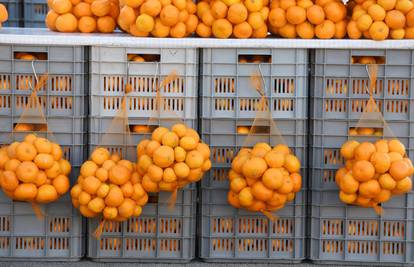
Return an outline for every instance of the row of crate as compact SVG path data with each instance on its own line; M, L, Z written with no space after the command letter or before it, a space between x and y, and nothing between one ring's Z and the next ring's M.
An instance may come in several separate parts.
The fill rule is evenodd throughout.
M4 24L4 26L9 27L15 27L38 28L45 28L45 18L48 11L48 6L46 0L0 0L0 4L4 4L9 14L9 19Z
M369 85L366 65L358 64L358 57L371 56L382 60L378 67L378 80L374 95L388 125L405 145L413 159L414 113L411 109L413 98L414 51L409 50L253 49L146 49L103 47L60 47L0 45L0 142L5 145L27 133L12 131L17 122L33 122L31 116L22 116L30 94L29 86L36 84L36 76L48 73L48 83L37 91L52 137L65 148L65 155L73 165L72 184L77 176L78 168L94 147L101 145L122 153L125 158L135 160L135 145L146 135L132 131L131 139L115 137L119 131L112 131L110 124L119 111L126 84L132 85L126 103L129 125L172 125L178 118L199 131L204 141L211 146L213 167L198 186L189 187L181 191L174 210L168 208L168 192L152 196L142 215L122 223L104 223L101 238L95 238L93 234L100 224L98 219L85 221L71 205L69 196L44 207L45 218L39 220L28 203L11 202L0 192L0 259L11 260L34 258L41 260L77 260L84 255L100 261L188 261L197 256L208 261L227 262L299 262L306 258L325 263L332 262L385 263L414 264L414 192L394 198L383 206L385 212L380 217L371 209L348 206L339 201L334 180L335 171L342 163L339 153L340 145L350 138L348 130L356 125L370 94L364 89ZM256 74L260 75L272 118L283 136L284 143L291 147L302 162L303 189L291 203L277 213L275 222L259 214L236 209L227 204L226 195L228 189L227 172L233 157L241 147L263 141L274 145L280 140L270 129L269 122L256 120L262 130L249 136L239 129L251 127L255 118L260 96L250 81ZM162 101L158 111L155 102L157 85L174 71L178 77L161 88ZM22 53L32 53L39 59L32 62L18 59ZM145 62L133 61L136 56L146 58ZM353 138L375 140L379 136ZM114 139L101 138L110 134ZM88 249L83 247L86 238ZM196 242L200 251L195 252Z

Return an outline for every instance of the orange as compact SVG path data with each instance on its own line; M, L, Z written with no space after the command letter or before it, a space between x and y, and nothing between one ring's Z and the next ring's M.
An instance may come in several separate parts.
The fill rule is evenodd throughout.
M279 168L283 166L285 162L285 158L284 154L280 153L276 151L272 150L272 151L267 152L264 158L268 166L272 168Z
M256 12L262 9L263 5L263 0L245 0L244 3L249 12Z
M46 184L39 187L37 193L36 202L43 203L48 203L57 200L58 196L58 192L56 191L55 187L51 185Z
M263 158L266 154L268 151L262 147L256 147L256 146L252 149L251 154L251 156L257 157L261 157Z
M14 191L17 187L19 185L19 181L16 176L14 172L10 171L5 171L0 174L0 186L4 189L8 191Z
M300 24L306 21L306 11L304 8L297 6L292 6L288 8L286 12L286 18L289 23L296 25L296 24Z
M377 3L383 8L387 11L390 10L394 9L395 6L397 2L397 0L377 0Z
M35 146L32 145L32 144L25 142L21 142L23 143L18 144L16 148L16 155L18 160L23 161L31 161L36 157L37 153Z
M64 14L70 12L72 8L72 4L70 0L53 0L52 4L52 8L56 13L60 14Z
M80 173L83 177L94 176L96 171L98 168L98 166L92 161L87 161L83 163L80 170Z
M52 144L50 141L44 138L38 138L34 141L34 145L38 153L45 153L47 154L52 153L52 148L53 150Z
M375 170L376 172L381 174L387 172L391 165L391 159L388 154L389 153L379 152L374 152L371 157L371 161L375 168Z
M186 151L181 147L176 147L174 150L174 157L176 162L181 162L185 161L186 155Z
M215 37L220 38L228 38L231 36L232 32L232 25L228 20L224 19L217 19L219 20L215 20L212 25L212 32ZM184 138L180 140L182 141ZM260 17L260 12L259 15Z
M126 198L118 208L119 215L123 217L124 218L128 218L132 216L133 215L135 206L135 202L132 200L128 198Z
M103 183L101 185L96 192L96 195L101 198L105 198L109 192L110 188L111 187L107 184Z
M85 191L81 191L79 195L79 204L82 205L87 205L90 200L91 200L91 196L87 193Z
M358 29L362 32L369 30L369 29L373 22L371 16L367 14L364 14L359 17L356 22L357 24Z
M111 220L115 219L118 215L118 209L115 207L107 207L109 206L105 207L103 211L103 215L105 219Z
M285 156L285 161L284 166L290 173L299 172L300 168L300 162L298 158L295 156L290 154Z
M179 179L184 179L188 177L190 173L190 169L188 165L182 162L180 163L176 163L173 168L175 175ZM171 180L173 180L172 178Z
M101 181L97 178L93 176L88 176L87 178L86 176L82 182L82 190L91 195L94 195L97 191L98 189L101 185Z
M353 21L355 21L361 16L365 14L367 14L367 12L365 10L361 9L362 10L356 10L356 11L354 10L352 14L352 17L351 17Z
M289 24L291 23L286 23L286 24L278 29L278 31L279 35L285 38L295 38L296 36L296 32L295 25Z
M66 159L62 159L58 161L61 173L65 175L69 175L71 171L71 166L69 162L70 161L64 160Z
M184 137L185 136L187 131L187 127L183 124L176 124L170 129L172 129L172 133L173 132L180 138Z
M410 177L407 177L397 182L396 188L391 192L394 194L401 194L406 193L412 190L412 181Z
M56 31L56 20L58 17L60 15L52 10L49 10L49 11L46 16L45 20L46 26L50 29L54 31Z
M76 17L72 14L70 13L66 13L57 17L55 24L56 29L60 32L75 32L77 28L78 24Z
M155 151L153 155L153 159L155 164L160 167L163 168L169 167L174 161L174 150L170 147L166 146L162 146L155 150Z
M284 26L287 22L284 9L278 8L273 8L269 13L268 19L270 24L275 27L280 27Z
M53 179L52 184L56 190L59 195L63 195L64 194L68 191L70 186L68 177L64 175L60 175Z
M267 165L264 159L256 157L255 157L248 159L244 164L242 169L243 175L247 178L251 178L256 179L262 176L265 171L266 171L267 167Z
M354 203L357 198L357 194L354 193L348 194L342 191L339 192L339 197L341 201L347 204L350 204Z
M196 149L197 145L198 145L197 141L193 138L189 136L185 136L181 138L180 141L179 145L183 148L188 151L191 150ZM219 21L218 19L217 21Z
M82 205L80 205L79 208L79 210L82 215L83 216L88 218L92 218L98 216L98 214L89 209L88 206Z
M386 140L377 140L374 145L375 145L377 153L378 152L388 153L389 152L388 143Z
M340 186L339 186L341 190L348 194L356 193L358 191L359 183L352 175L349 171L348 173L345 174L340 181Z
M138 170L142 172L142 174L146 172L150 165L154 164L153 163L152 159L147 155L144 155L140 157L138 161L137 170Z
M153 17L159 16L157 15L160 14L162 7L160 1L156 0L147 0L141 5L140 9L140 13L142 14L146 14Z
M85 33L90 33L95 31L97 26L96 25L96 21L93 17L83 16L85 17L80 18L78 22L78 28L80 32Z
M188 181L192 182L196 182L200 180L203 174L201 170L201 168L196 168L198 169L190 169L190 172L187 178Z
M171 5L168 5L163 7L160 13L160 19L163 24L167 26L173 26L178 23L179 17L179 11L175 6ZM156 139L154 139L154 132L153 134L152 139L161 142L161 140L160 140L162 136ZM160 127L155 130L162 128L164 130L160 130L158 131L163 131L167 130L168 132L168 129L162 127Z
M389 174L391 175L393 179L397 181L401 180L410 175L411 175L411 168L405 161L401 160L400 161L396 161L392 163L389 170Z
M303 39L312 39L314 36L314 29L312 25L308 22L303 22L303 23L296 25L296 31L299 37Z
M163 172L163 178L162 176L163 181L168 183L175 182L177 179L177 177L173 169L171 168L165 168ZM186 166L183 168L187 167L189 173L190 170L186 164L183 164ZM180 170L176 169L180 172L182 168L180 166ZM187 175L182 177L185 177L189 174L185 174ZM179 163L175 164L176 165Z
M185 23L189 18L189 14L187 10L185 8L183 11L182 9L179 13L179 22L181 22Z
M155 24L153 17L149 16L151 15L144 14L142 14L138 16L136 20L136 26L139 31L146 32L150 32L152 31L154 27L154 22Z
M232 23L236 25L246 21L246 20L248 16L248 11L246 7L241 3L235 3L229 7L227 14L227 19Z
M273 190L277 190L278 189L283 185L284 181L283 173L278 169L274 168L270 168L265 171L262 178L263 184L268 188Z
M317 25L323 23L323 22L325 19L325 13L322 7L321 7L317 5L314 5L306 9L307 20L308 19L310 23Z
M267 199L266 203L272 206L280 206L284 205L287 200L287 198L285 194L281 194L277 192L273 192L272 196L268 201Z
M17 146L21 143L17 142L14 142L8 146L7 147L7 154L9 158L16 158L16 150Z
M22 183L16 188L14 192L14 196L17 200L24 201L30 201L35 199L37 194L37 188L34 184L30 183Z
M377 4L374 4L370 6L367 11L368 11L368 13L374 21L380 21L384 20L384 19L386 15L386 11L381 6Z
M8 20L8 13L6 7L2 4L0 4L0 23L4 22Z
M227 195L227 200L229 204L236 208L240 208L240 205L238 195L233 192L234 191L229 191Z
M344 5L340 2L334 1L332 1L323 6L326 16L327 19L335 23L336 23L346 18L346 9Z
M173 5L177 7L179 10L183 10L186 9L186 0L172 0Z
M395 8L396 10L400 11L404 14L406 14L411 10L412 10L414 6L412 2L413 1L407 0L397 0L397 2Z
M34 159L34 163L41 169L46 169L51 168L54 162L52 155L48 154L41 153L41 154L36 155L36 156Z
M249 158L249 156L247 155L237 155L233 160L231 166L233 171L234 171L238 173L242 173L242 170L244 165Z
M96 0L92 2L90 8L91 8L91 12L96 16L101 17L108 15L111 9L111 6L109 1L107 0Z
M344 39L347 33L347 22L348 21L344 20L336 23L335 24L335 33L334 38L339 39Z
M244 188L247 186L245 179L241 178L235 178L235 179L231 181L230 186L230 190L234 192L234 193L238 193Z
M110 156L110 154L108 150L104 148L96 148L91 155L91 160L97 164L97 165L101 165L107 160L109 160Z
M60 164L59 163L55 161L52 166L53 167L49 167L51 168L45 170L45 172L48 178L54 178L60 174L61 174Z
M335 25L332 21L328 20L325 20L324 22L320 24L315 27L315 34L317 38L322 39L330 39L334 37L335 33Z
M346 168L342 168L338 169L338 170L335 175L335 181L338 186L339 186L342 179L348 171Z
M4 166L4 170L8 171L12 171L15 172L17 168L20 164L21 162L19 160L15 159L11 159L7 161Z
M21 163L20 163L16 170L16 175L19 180L24 183L29 183L34 182L37 176L38 172L39 171L37 165L30 161L25 161Z
M350 140L343 144L340 151L341 156L346 159L351 159L354 157L354 153L355 149L359 146L359 142L358 142L354 140Z
M388 201L391 197L392 196L391 191L385 189L381 189L380 193L372 199L376 202L380 203Z
M268 28L266 24L263 25L263 26L259 28L254 30L252 36L254 38L266 38L268 34Z
M146 195L146 191L145 193L144 189L141 184L134 184L133 186L133 190L132 199L137 200L137 201Z
M413 9L407 13L406 16L406 23L408 27L414 27L414 9Z
M364 142L360 144L360 145L356 147L354 151L354 155L356 160L364 160L369 161L372 155L376 150L375 146L371 143L367 142Z
M360 195L367 198L373 198L377 196L381 191L381 189L380 185L378 181L373 179L365 182L360 183L359 190Z
M197 10L196 4L191 1L192 0L187 0L186 5L187 10L189 13L190 14L195 14Z
M82 189L80 184L77 184L73 186L70 192L71 197L74 198L79 198L80 193L81 195Z
M148 168L147 173L147 175L150 177L153 182L158 182L162 180L163 176L163 169L159 167L154 164L153 164Z
M312 1L310 0L299 0L298 2L297 0L297 5L301 7L306 9L313 6L314 5Z
M105 207L105 204L103 199L99 197L96 197L90 201L87 206L89 209L95 213L99 213L103 211Z
M393 39L398 39L396 40L403 39L404 39L405 35L405 30L403 29L395 29L390 31L390 37Z
M282 194L287 194L293 191L294 185L292 180L289 176L285 176L284 178L284 182L282 186L278 189L278 192Z
M392 177L392 176L387 173L382 175L381 175L378 180L382 188L389 190L393 190L396 187L397 183Z
M200 19L203 16L204 12L205 12L210 9L210 5L206 2L204 1L202 1L197 4L197 15Z
M399 29L404 28L406 20L405 16L404 15L401 11L395 10L390 10L392 11L388 11L385 18L385 22L390 29Z
M56 161L60 160L62 157L63 153L61 148L58 144L52 143L51 146L51 152L50 152ZM47 152L43 152L39 151L39 150L37 147L38 153L49 153ZM43 150L45 151L48 149Z
M105 198L105 204L108 206L113 207L117 207L121 205L124 200L124 198L122 190L117 186L114 186L110 188L110 189L107 196Z
M146 146L146 154L150 156L152 156L155 150L157 149L162 145L156 141L152 140L151 142L150 140Z
M168 132L164 134L162 138L162 142L161 143L166 146L168 146L174 148L178 146L179 142L179 137L173 132Z
M279 3L279 7L285 10L287 10L289 7L294 6L296 5L296 1L294 0L281 0Z
M273 193L272 190L267 188L262 182L259 181L255 183L251 188L252 195L253 195L255 199L262 201L266 201L272 198Z
M253 203L254 199L251 188L250 187L246 187L239 192L238 199L241 206L246 207L251 206Z
M292 191L295 192L295 193L300 191L301 189L302 183L302 179L301 175L297 173L294 173L290 175L291 181L292 179L293 187Z
M171 37L178 38L182 38L186 36L186 27L184 23L182 22L178 22L175 26L171 27L170 32Z
M126 183L130 178L131 174L131 171L126 167L119 164L117 164L110 169L108 174L109 180L112 183L118 185L122 185Z
M90 17L92 16L91 5L85 2L81 2L74 6L74 7L72 11L74 15L78 18L80 18L86 16Z
M192 169L200 168L203 164L204 159L202 154L198 151L196 150L194 150L187 153L185 163Z
M352 174L355 179L360 182L364 182L369 180L373 178L375 173L375 169L371 162L364 160L359 160L354 163L352 170Z
M405 147L399 140L393 139L388 142L389 150L389 152L396 152L403 156L405 155Z
M255 30L265 25L265 22L260 12L253 12L249 14L247 21L254 30Z
M211 6L211 12L214 18L217 19L221 19L226 17L227 15L228 8L227 5L220 1L215 1Z
M33 134L29 134L25 136L24 141L31 144L34 144L34 142L37 138L37 136Z

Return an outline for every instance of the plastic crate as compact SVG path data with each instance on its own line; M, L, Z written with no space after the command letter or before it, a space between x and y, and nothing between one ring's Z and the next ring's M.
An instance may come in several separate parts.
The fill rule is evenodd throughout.
M202 76L203 86L200 101L202 111L201 126L202 139L210 146L212 153L212 168L201 181L201 195L199 236L200 234L199 255L203 260L213 262L262 262L283 263L299 262L305 258L305 224L307 141L307 89L307 69L308 51L303 49L203 49ZM280 144L280 138L269 131L269 120L254 120L256 113L256 105L261 98L249 81L256 71L263 76L265 93L270 102L270 112L275 123L283 137L283 141L291 148L302 163L303 190L296 194L296 199L275 214L279 217L273 222L261 214L234 208L227 203L227 194L229 186L227 174L230 169L232 160L242 146L252 146L258 142L266 142L272 145ZM239 126L251 127L253 123L257 126L263 126L264 131L248 137L246 142L247 135L236 133ZM270 63L240 63L239 58L242 54L251 57L258 55L264 55Z
M384 63L378 66L378 76L373 96L388 126L399 140L405 144L409 156L413 159L413 136L414 130L412 105L414 88L412 78L414 53L410 50L349 50L317 49L312 56L311 113L311 176L310 183L312 207L311 216L311 235L310 258L317 263L354 264L412 265L414 261L414 196L412 192L403 196L395 196L388 202L383 204L384 213L379 217L372 209L346 205L339 200L337 187L335 183L335 171L345 163L340 155L340 146L349 139L361 141L373 141L383 137L365 136L349 136L349 128L356 127L369 98L368 85L369 80L366 65L352 63L354 57L371 56L384 59Z
M72 163L72 171L70 177L72 185L79 173L79 168L86 156L87 125L86 120L87 112L86 99L88 94L87 79L87 51L81 47L58 47L36 46L0 45L0 145L9 144L15 140L21 141L28 132L17 132L13 130L16 123L43 123L38 116L30 116L20 120L20 116L23 112L31 93L29 89L28 82L35 84L35 76L32 69L32 62L15 59L13 54L20 52L42 53L48 56L43 60L36 60L33 64L38 76L45 73L49 74L47 82L38 92L38 96L50 134L44 131L36 131L37 135L50 138L62 146L64 157ZM45 205L40 205L45 215L43 219L37 219L30 203L16 202L11 201L0 191L0 259L6 261L30 260L47 261L72 261L81 259L84 254L84 233L82 228L83 220L77 210L72 207L69 193L65 195L56 202Z
M5 5L6 8L9 16L7 21L3 24L3 26L8 27L17 27L21 26L23 17L22 2L19 0L0 0L1 4Z
M45 19L48 12L48 8L47 1L41 0L23 0L24 4L23 11L24 9L24 27L27 28L46 28Z
M266 97L270 100L269 108L273 118L307 118L307 106L308 50L304 49L203 49L202 78L202 95L203 99L202 118L211 118L254 119L256 114L256 106L260 99L260 95L252 85L251 77L258 73L261 77ZM241 59L246 58L254 60L257 56L260 63L240 63Z
M197 129L197 112L196 105L198 93L198 54L197 49L138 49L106 47L91 47L91 92L90 105L91 111L89 141L89 150L93 151L97 146L103 146L129 160L136 161L136 146L144 138L151 138L151 133L137 133L131 132L129 136L120 129L111 127L111 123L121 108L121 103L125 93L125 87L127 82L131 85L132 91L127 95L126 106L129 126L136 125L163 126L170 127L174 124L184 122L187 126ZM104 231L98 240L92 235L99 224L99 219L91 220L89 227L88 256L95 261L111 262L188 262L195 257L196 190L194 185L178 191L178 198L174 209L168 209L168 200L172 193L162 192L149 198L151 202L144 207L142 215L121 223L105 223ZM170 84L161 88L161 111L158 111L156 104L156 88L154 84L159 82L175 70L178 78ZM127 57L131 54L138 55L153 55L157 60L149 62L129 62Z
M132 218L125 222L107 222L104 224L103 231L99 239L94 237L94 233L100 223L99 219L89 220L88 231L89 236L88 241L88 257L95 261L106 262L164 262L168 263L177 262L187 262L193 259L195 255L195 241L196 193L195 186L190 186L178 191L176 204L174 208L170 208L168 203L171 193L166 192L162 192L157 195L150 196L150 202L143 207L143 213L138 217Z

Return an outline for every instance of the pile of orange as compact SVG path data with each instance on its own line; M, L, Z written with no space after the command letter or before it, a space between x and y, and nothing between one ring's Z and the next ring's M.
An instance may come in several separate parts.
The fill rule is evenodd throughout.
M82 215L89 218L96 217L102 213L104 220L117 221L124 221L131 217L135 217L141 215L142 207L148 202L148 195L143 188L141 184L141 176L137 173L135 164L127 160L121 159L119 155L110 153L106 148L97 148L92 153L90 159L82 164L77 183L71 190L71 194L73 206L79 209Z
M24 142L15 142L7 146L0 149L0 184L3 191L13 200L40 203L49 203L55 201L69 190L70 184L68 176L71 171L71 166L69 162L62 158L63 152L59 145L44 138L38 137L32 134L25 135Z
M109 33L113 32L116 28L116 23L119 13L119 5L118 0L48 0L49 11L45 20L46 26L53 31L64 32L75 32L90 33L94 32Z
M399 140L393 139L388 141L381 139L374 143L368 142L364 142L360 143L354 140L348 141L342 145L340 153L346 161L345 167L339 169L336 173L335 180L340 189L339 197L344 203L356 205L364 207L377 207L379 203L387 202L394 195L399 195L411 191L412 187L412 181L410 177L414 172L414 168L410 159L406 157L405 147Z
M2 23L6 22L8 19L8 12L6 8L3 4L0 4L0 30L2 26Z
M201 37L209 37L213 36L217 38L228 38L232 37L239 38L265 38L268 34L267 22L269 13L269 0L214 0L216 1L203 0L197 4L197 15L200 21L200 22L196 30L197 35Z
M243 148L233 160L229 174L230 186L230 190L228 193L228 202L233 206L237 208L244 208L251 211L262 212L266 212L278 210L284 207L287 202L291 201L295 198L295 194L301 190L302 178L299 173L300 169L300 162L296 156L292 154L289 148L285 145L279 144L272 148L266 143L258 143L251 149Z
M118 25L122 30L135 36L142 37L150 36L157 37L168 37L181 38L192 35L195 31L198 24L198 19L196 15L196 5L190 0L138 0L134 1L128 0L126 1L121 1L121 8L118 20Z
M354 39L366 38L376 40L384 40L388 38L395 39L414 38L414 3L410 0L355 0L355 2L348 3L351 15L351 19L347 27L347 31L349 38Z
M211 168L210 151L208 145L202 143L198 134L194 129L186 127L184 124L176 124L170 129L163 127L158 127L152 132L151 140L145 139L140 142L137 147L137 159L138 157L137 169L138 173L143 176L142 181L142 185L147 192L174 191L185 186L190 183L199 181L205 172Z
M311 39L315 37L321 39L344 38L346 35L346 31L347 21L346 23L347 10L344 4L339 0L316 0L315 2L311 0L273 0L271 3L271 9L269 15L269 27L271 32L285 38L296 38Z

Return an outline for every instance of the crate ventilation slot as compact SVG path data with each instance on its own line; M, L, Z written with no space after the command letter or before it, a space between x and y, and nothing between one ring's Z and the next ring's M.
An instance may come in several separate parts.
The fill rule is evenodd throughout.
M156 219L154 218L132 218L127 221L126 230L126 232L130 233L147 234L155 234L156 232Z
M377 221L361 220L350 220L348 223L348 231L347 231L349 236L355 236L359 237L366 236L378 236L379 232L379 225Z
M125 244L125 250L128 251L137 251L150 253L151 252L155 252L157 243L155 239L149 238L124 238Z
M323 173L323 182L326 183L331 183L335 181L335 175L336 171L334 170L324 170Z
M66 237L51 237L53 238L48 238L49 245L49 249L52 250L65 250L69 249L70 245L70 238Z
M359 254L374 255L378 254L379 249L379 245L378 242L374 241L348 241L348 253L353 254Z
M233 98L217 98L215 99L214 100L214 109L217 111L234 111L235 101Z
M397 96L409 96L409 92L410 84L409 80L405 79L403 80L388 80L387 82L387 86L388 92L387 90L388 95Z
M70 232L70 218L66 217L54 217L56 218L51 218L49 224L49 231L53 233L66 233Z
M233 239L223 238L215 238L211 240L211 242L212 250L220 252L221 251L234 251L235 246L234 241Z
M325 235L343 235L343 231L344 227L343 222L342 220L322 220L321 225L322 223L322 234Z
M335 254L340 253L344 251L344 243L343 241L335 240L322 240L322 252L324 253Z
M213 217L211 220L212 224L212 228L211 230L213 234L222 233L233 233L234 229L233 222L233 218L229 217Z
M11 86L11 80L10 75L1 74L0 77L0 90L10 90Z
M212 149L212 158L214 163L231 163L235 153L233 148L214 147Z
M344 79L339 79L341 80L335 79L326 79L326 84L325 88L326 92L326 95L330 95L334 96L337 95L343 95L347 93L348 85L348 81Z
M180 234L182 231L182 221L181 219L173 218L161 218L159 222L159 227L161 235L162 234Z
M330 113L328 112L333 112L337 113L339 112L344 113L342 112L347 112L347 100L345 99L326 99L324 103L325 105L325 112Z
M235 92L235 79L231 77L216 77L218 78L214 78L214 93L217 94L234 94Z
M295 79L291 78L292 79L281 79L277 78L279 79L274 79L274 94L287 94L294 95L295 91Z
M324 152L324 162L325 164L334 165L343 164L343 160L341 156L340 157L340 153L339 149L325 149Z
M226 181L228 176L228 171L230 170L223 168L213 168L213 181L216 181L221 182Z

